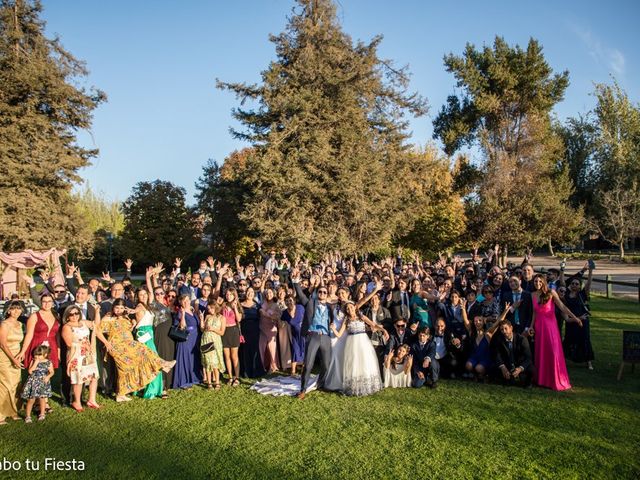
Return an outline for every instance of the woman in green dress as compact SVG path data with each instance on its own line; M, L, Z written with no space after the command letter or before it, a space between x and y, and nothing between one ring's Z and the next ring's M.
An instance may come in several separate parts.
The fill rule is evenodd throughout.
M136 291L136 306L135 310L136 324L136 339L145 345L156 354L158 353L155 343L153 324L154 326L155 315L149 306L149 293L145 288L141 288ZM160 372L151 383L146 386L145 389L138 392L138 396L147 399L162 397L163 391L164 390L162 373Z
M215 387L216 391L220 389L220 372L225 373L225 368L223 352L222 337L226 328L226 322L224 317L221 313L223 305L216 300L207 303L206 315L200 314L200 327L202 334L200 346L205 385L210 389ZM212 378L213 377L214 385L212 386Z

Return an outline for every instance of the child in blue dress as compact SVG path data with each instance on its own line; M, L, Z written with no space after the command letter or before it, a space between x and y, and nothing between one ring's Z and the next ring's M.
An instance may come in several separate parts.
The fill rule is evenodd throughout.
M25 384L21 395L22 399L26 400L26 410L25 423L32 423L31 414L36 398L39 402L40 413L38 419L42 422L45 418L47 399L52 396L50 380L54 373L53 365L49 358L51 350L48 345L40 345L34 349L33 358L28 370L29 376Z

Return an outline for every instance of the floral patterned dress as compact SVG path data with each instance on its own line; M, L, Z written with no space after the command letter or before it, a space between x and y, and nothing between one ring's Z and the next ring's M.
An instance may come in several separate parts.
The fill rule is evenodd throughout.
M70 360L70 378L71 384L87 384L94 378L99 378L99 374L95 346L95 342L91 342L91 330L84 324L78 327L71 327L73 335L72 348L73 354Z
M214 332L206 330L208 328L219 330L225 320L224 316L220 315L208 315L205 320L205 331L202 333L201 342L201 346L211 343L214 343L214 350L207 353L202 353L202 365L205 371L212 371L217 368L220 372L225 372L225 367L223 353L222 337Z
M117 370L117 394L121 396L142 389L153 380L162 369L162 361L159 356L144 345L134 339L131 329L131 321L124 317L107 317L101 321L101 329L107 336L113 348L110 354L114 359Z
M45 378L48 375L49 369L52 363L49 359L38 364L33 372L29 376L25 384L21 395L22 399L47 398L52 396L50 381L46 381Z

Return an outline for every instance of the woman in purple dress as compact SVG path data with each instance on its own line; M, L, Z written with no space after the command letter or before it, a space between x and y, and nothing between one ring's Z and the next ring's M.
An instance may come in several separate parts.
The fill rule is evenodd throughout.
M303 366L305 350L305 338L302 336L301 331L305 310L302 305L296 304L295 299L291 296L287 296L285 300L286 309L282 313L282 321L287 322L291 328L291 347L292 352L291 375L296 376L296 369L298 365Z
M172 389L187 389L202 382L202 373L199 348L200 342L199 327L198 313L193 311L190 296L183 293L178 299L179 308L174 317L174 324L188 331L188 337L186 341L176 342L176 362L174 370Z

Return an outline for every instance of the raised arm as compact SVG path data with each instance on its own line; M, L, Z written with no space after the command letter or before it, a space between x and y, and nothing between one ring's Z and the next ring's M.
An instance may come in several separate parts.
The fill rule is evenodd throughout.
M564 314L574 322L582 326L582 321L572 313L560 299L555 291L551 291L552 297L555 304Z

